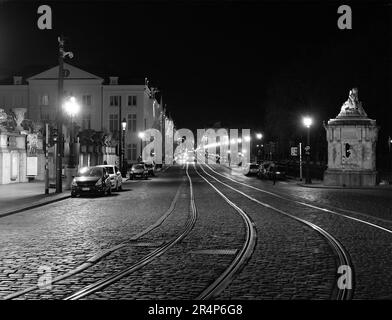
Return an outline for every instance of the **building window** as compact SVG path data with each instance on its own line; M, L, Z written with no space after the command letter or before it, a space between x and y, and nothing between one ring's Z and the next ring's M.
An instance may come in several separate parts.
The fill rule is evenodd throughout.
M127 159L132 161L136 161L137 157L137 144L128 144L127 153Z
M137 122L136 114L128 114L128 131L135 132L136 132L136 128Z
M41 112L41 120L45 122L45 121L49 121L50 120L50 116L49 112Z
M91 106L92 104L92 96L90 95L83 95L82 98L82 102L84 106Z
M128 96L128 106L137 106L137 96L133 95L132 96Z
M39 102L38 100L39 105L44 106L48 106L49 104L49 95L47 94L43 94L39 95Z
M121 102L121 96L110 96L110 106L120 106Z
M82 114L82 129L91 129L91 114L87 114L86 113Z
M110 114L109 117L109 130L112 132L118 131L119 120L118 119L118 114Z

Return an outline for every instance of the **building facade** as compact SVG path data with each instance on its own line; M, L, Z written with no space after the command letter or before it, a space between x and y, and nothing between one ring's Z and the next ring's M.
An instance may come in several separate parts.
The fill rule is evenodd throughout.
M105 79L65 63L64 84L65 99L68 95L75 97L80 106L80 112L71 120L82 129L90 129L104 132L115 136L124 135L124 158L126 162L131 163L136 162L141 154L142 142L138 135L145 129L154 128L162 132L165 120L164 110L155 97L155 89L149 87L148 83L136 84L120 84L120 78L112 76L105 80ZM58 104L58 66L57 66L25 79L20 76L13 76L13 83L0 85L0 108L10 111L14 108L27 108L26 118L44 123L56 120ZM121 124L124 119L127 124L126 129L123 134ZM155 163L161 163L162 159L155 159Z

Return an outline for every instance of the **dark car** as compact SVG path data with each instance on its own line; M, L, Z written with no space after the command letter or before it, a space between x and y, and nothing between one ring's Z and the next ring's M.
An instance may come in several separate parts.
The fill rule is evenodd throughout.
M285 180L286 178L286 167L281 165L279 165L273 162L265 162L260 165L258 173L258 177L264 179L268 179L272 180L274 179L274 175L276 175L276 180Z
M286 178L286 167L284 166L279 165L275 165L274 169L270 174L270 179L273 179L273 172L274 172L276 176L276 180L285 180Z
M148 170L144 164L143 163L139 163L137 164L133 164L130 170L129 175L129 179L134 180L132 179L138 178L142 179L147 179L148 177Z
M155 176L155 169L153 163L144 163L146 168L147 168L148 172L148 175L151 176Z
M97 194L103 196L107 194L111 195L111 183L109 175L104 167L84 167L79 170L77 174L74 178L71 185L71 197L83 194Z

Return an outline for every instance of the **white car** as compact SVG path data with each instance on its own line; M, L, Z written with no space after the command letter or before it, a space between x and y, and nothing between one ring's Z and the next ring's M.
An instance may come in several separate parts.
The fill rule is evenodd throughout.
M122 176L120 171L116 165L100 165L96 167L104 167L109 175L111 184L111 188L116 191L122 190Z
M247 163L243 168L243 174L246 175L256 175L258 172L259 165L255 163Z

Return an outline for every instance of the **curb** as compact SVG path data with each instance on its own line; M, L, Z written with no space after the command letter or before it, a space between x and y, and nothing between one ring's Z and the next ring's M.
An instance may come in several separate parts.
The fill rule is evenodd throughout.
M391 189L392 191L392 188L388 187L377 186L371 187L352 187L334 186L314 185L301 183L297 183L297 185L302 187L309 188L329 189L334 189L353 190L387 190Z
M38 200L37 202L21 207L9 210L10 211L0 212L0 218L3 217L25 211L43 206L49 204L67 199L71 197L71 195L69 194L64 194L64 195L57 197L54 199L52 199L43 198L44 200ZM47 200L46 202L45 199Z

